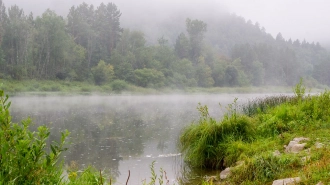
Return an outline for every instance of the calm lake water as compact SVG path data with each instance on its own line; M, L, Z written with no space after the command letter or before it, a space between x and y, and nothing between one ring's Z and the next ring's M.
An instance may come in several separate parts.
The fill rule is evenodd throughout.
M61 131L66 129L71 132L70 137L71 144L68 151L64 152L63 157L65 164L70 165L71 161L82 167L92 165L102 170L107 169L116 180L118 185L125 184L130 170L129 185L142 184L143 179L148 181L151 175L150 166L154 160L156 173L161 168L166 172L169 180L174 183L179 179L187 179L193 174L202 176L205 172L193 172L186 168L177 148L178 137L183 127L199 119L197 108L198 104L207 105L211 116L220 119L229 103L233 103L234 99L238 97L238 104L257 97L265 97L265 94L222 94L220 95L166 95L130 96L126 95L106 96L90 96L38 97L11 97L11 113L15 122L30 116L35 124L34 127L45 124L51 128L50 140L59 140ZM184 173L188 171L188 177Z

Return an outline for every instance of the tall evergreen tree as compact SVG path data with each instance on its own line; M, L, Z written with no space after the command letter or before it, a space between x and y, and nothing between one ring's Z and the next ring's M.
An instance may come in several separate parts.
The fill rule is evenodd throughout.
M74 7L71 8L68 15L68 23L67 25L68 31L71 35L76 43L82 46L86 49L87 54L86 58L87 62L87 68L91 68L91 63L97 63L98 59L97 60L96 58L94 62L92 62L95 51L96 45L96 39L97 35L94 27L95 21L95 13L94 6L83 3L76 8Z
M97 9L95 12L95 20L94 29L97 33L97 54L99 59L107 60L108 61L110 59L111 53L115 48L120 38L120 36L123 30L120 26L120 22L121 12L118 10L116 5L112 3L109 3L106 5L102 3L101 4Z
M188 18L187 20L186 18L186 28L189 35L190 43L190 55L191 59L197 63L197 62L199 58L202 54L203 44L204 34L207 30L207 24L200 20L192 20Z
M181 33L176 40L175 49L176 55L181 59L190 57L189 56L189 49L190 51L189 41L187 37L186 37L184 33Z

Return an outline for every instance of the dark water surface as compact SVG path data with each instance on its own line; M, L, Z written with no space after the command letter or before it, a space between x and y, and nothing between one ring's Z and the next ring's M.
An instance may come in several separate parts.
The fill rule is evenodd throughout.
M46 97L14 97L10 99L12 103L11 110L13 117L13 121L17 122L24 118L31 117L36 126L45 124L51 127L51 133L50 140L55 140L59 141L60 136L60 132L66 129L71 132L70 137L71 144L68 151L64 152L63 157L67 166L73 161L81 167L87 166L91 164L100 169L106 169L111 171L112 176L116 178L117 184L125 184L128 176L128 169L131 173L129 184L142 184L143 179L148 181L151 175L150 168L151 163L155 160L155 169L157 173L161 167L166 172L168 178L171 182L175 182L181 178L187 178L182 174L187 170L183 162L177 147L177 143L180 132L183 127L199 119L199 114L197 110L198 103L209 106L210 115L218 119L220 119L228 104L233 102L236 97L239 103L245 102L249 99L267 96L262 94L222 94L220 95L166 95L130 96L126 95L106 96L82 96Z

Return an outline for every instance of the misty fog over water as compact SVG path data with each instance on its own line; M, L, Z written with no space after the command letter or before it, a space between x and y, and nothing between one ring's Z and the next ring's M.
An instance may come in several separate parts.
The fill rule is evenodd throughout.
M51 132L50 141L58 141L60 137L60 132L67 129L71 132L70 137L71 144L68 151L64 154L65 165L69 165L73 161L82 167L92 164L98 169L111 169L111 173L117 180L118 184L126 182L129 169L131 172L131 184L134 184L150 177L150 166L153 161L156 161L155 170L162 168L166 171L169 178L174 181L179 178L182 178L182 170L184 164L177 148L179 134L182 128L190 124L199 119L199 114L197 110L198 102L209 107L210 115L219 120L225 111L228 104L233 102L235 98L238 98L238 104L242 103L257 97L264 97L267 95L257 94L250 94L246 95L238 94L225 94L221 95L163 95L141 96L79 96L57 97L15 97L11 98L12 103L11 110L14 122L30 116L35 124L33 127L45 124L51 128Z

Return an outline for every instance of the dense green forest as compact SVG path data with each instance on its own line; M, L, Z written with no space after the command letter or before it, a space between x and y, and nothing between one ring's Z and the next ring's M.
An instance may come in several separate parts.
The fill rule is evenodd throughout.
M275 39L256 23L245 20L241 17L229 14L222 17L215 17L205 20L188 18L182 23L174 22L166 26L168 30L174 30L168 35L160 35L157 44L150 44L143 32L120 27L121 12L114 3L101 4L97 7L85 3L72 7L65 18L50 10L46 10L41 16L34 17L32 13L27 14L17 6L7 7L0 1L0 78L8 80L23 80L27 79L42 80L84 81L101 85L116 81L123 84L127 83L142 87L160 88L165 87L177 88L194 87L228 87L241 86L292 85L298 82L301 77L305 78L307 85L315 86L321 84L330 85L330 75L328 71L330 67L330 60L329 53L318 43L295 40L287 40L279 33Z

